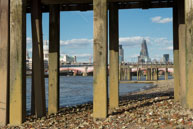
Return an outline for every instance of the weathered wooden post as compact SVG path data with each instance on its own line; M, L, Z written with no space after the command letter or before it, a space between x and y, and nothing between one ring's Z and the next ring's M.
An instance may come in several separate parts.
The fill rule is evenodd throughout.
M179 93L180 95L179 91L180 92L179 88L180 90L180 85L179 70L179 49L178 34L178 15L177 0L174 1L173 12L173 41L174 57L174 97L175 101L179 101L179 97L180 96Z
M9 40L9 30L10 26L9 17L9 0L0 0L0 63L1 61L0 66L0 126L3 126L7 124L8 123L9 113L8 115L9 109L9 45L10 47Z
M43 47L42 22L42 14L40 6L41 6L41 1L37 0L33 0L31 8L32 8L31 18L32 22L32 40L33 44L32 49L32 58L33 62L32 66L33 78L33 84L32 86L34 87L35 109L35 113L36 117L41 117L45 115L46 114L45 99L45 90L44 71L44 66L43 51Z
M60 10L59 5L50 5L50 17L49 29L50 27L49 34L49 71L49 82L48 107L48 114L54 114L58 112L59 108L59 74L60 54L59 50L60 52Z
M192 18L193 10L193 1L191 0L185 0L185 16L186 32L186 98L187 108L193 109L193 77L192 79L193 75L193 48L192 50L193 42L193 32L192 34L193 30L193 16Z
M25 121L26 109L26 75L25 77L26 71L26 21L26 0L10 0L10 117L9 121L10 125L19 125Z
M183 107L186 107L186 52L185 54L186 50L186 45L185 40L186 36L185 38L186 30L186 25L184 24L180 24L179 29L179 60L180 72L179 70L180 76L180 101Z
M107 13L107 0L95 0L93 1L94 19L94 76L93 91L94 89L93 98L93 116L96 118L106 118L107 116L108 111L107 104L107 59L108 55L107 50L108 37L107 35L108 31L107 27L108 29L107 18L108 20Z
M117 4L112 4L114 3L110 4L109 19L109 28L110 38L109 36L110 42L110 62L109 81L109 88L110 86L109 93L109 102L110 108L115 108L119 106L119 33L118 16L118 11Z
M178 13L178 25L179 25L178 29L178 33L179 49L179 77L180 81L179 88L179 97L180 97L179 99L183 107L186 107L186 33L187 29L186 31L185 18L185 1L183 0L179 1L177 1Z
M179 52L181 48L182 47L182 51L184 46L183 46L179 47L179 43L181 39L181 42L185 42L186 41L182 41L183 36L181 32L178 31L179 27L179 24L185 24L185 1L183 0L179 0L181 1L174 1L173 14L173 28L174 34L173 32L174 44L174 95L175 101L179 101L181 97L182 96L183 96L181 92L182 92L182 86L180 81L183 80L181 81L185 80L184 76L180 76L184 74L180 73L180 71L182 72L185 67L185 64L181 67L180 64L183 64L183 61L185 61L185 60L182 59L182 53L180 55ZM183 60L181 63L180 58ZM182 36L180 39L179 36ZM179 30L182 31L184 30ZM185 83L184 84L185 86Z

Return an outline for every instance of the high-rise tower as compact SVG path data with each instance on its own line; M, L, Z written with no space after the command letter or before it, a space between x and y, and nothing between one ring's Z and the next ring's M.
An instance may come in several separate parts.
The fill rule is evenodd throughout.
M119 63L125 62L124 61L124 51L122 45L119 45Z
M151 61L149 57L149 55L146 41L147 40L143 39L141 46L140 56L138 58L138 62L141 63L147 63Z

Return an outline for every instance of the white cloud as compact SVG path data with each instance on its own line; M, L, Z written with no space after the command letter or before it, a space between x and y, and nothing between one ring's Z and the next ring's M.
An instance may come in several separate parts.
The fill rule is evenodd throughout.
M27 36L26 42L27 40L27 44L32 43L32 38L28 37Z
M167 50L173 50L173 46L168 46L170 47L164 48Z
M29 48L28 47L27 52L31 53L32 52L32 48Z
M120 44L122 44L124 46L136 46L140 45L143 39L145 39L148 43L150 41L149 37L133 36L135 37L123 37L119 39Z
M74 54L71 56L75 56L79 58L83 58L92 57L92 55L87 53L82 53L84 54Z
M161 24L172 22L173 20L173 19L168 17L166 18L162 18L161 16L157 16L150 19L153 21L151 22L156 23L163 23Z
M149 47L149 45L156 46L154 45L158 46L167 45L171 45L173 42L173 40L170 40L166 38L161 37L161 39L159 36L159 38L143 37L139 36L135 36L133 37L128 37L120 38L119 40L120 44L122 44L124 46L135 47L139 47L141 44L143 39L145 39L147 44L148 44Z
M85 46L89 45L93 43L93 39L89 39L83 38L85 39L75 39L63 41L61 39L60 44L63 45L67 46L67 45L75 47L76 46L77 47L85 45L83 46L87 45Z
M160 38L152 38L152 41L150 42L156 43L158 45L171 45L173 42L173 40L169 40L166 38L162 38L164 37Z

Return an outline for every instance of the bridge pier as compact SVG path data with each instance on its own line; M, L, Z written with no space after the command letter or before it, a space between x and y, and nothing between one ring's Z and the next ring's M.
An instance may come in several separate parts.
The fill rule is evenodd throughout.
M0 122L0 126L3 126L7 124L9 120L9 47L10 43L9 40L10 36L9 31L10 26L9 21L9 14L10 16L9 7L9 1L7 0L0 0L0 41L1 39L0 48L0 85Z
M181 78L180 70L183 69L180 65L180 56L182 55L179 55L179 49L182 49L180 48L179 47L179 35L180 37L179 33L178 28L179 30L179 24L184 24L185 22L185 1L183 0L179 0L181 1L174 1L173 12L173 39L174 45L173 43L174 49L174 97L175 101L180 101L181 92L181 88L182 86L180 85L180 81L184 79L185 78ZM182 66L184 67L187 65Z
M109 33L110 47L109 45L110 51L110 62L109 79L109 104L110 108L115 108L119 106L119 34L118 15L118 11L117 4L112 3L111 5L110 3L109 20Z
M33 0L32 3L32 11L31 15L32 25L32 40L33 44L32 49L32 58L33 62L32 67L33 76L32 83L33 84L32 86L34 90L34 103L33 107L35 112L36 117L41 117L45 115L46 114L45 97L45 90L44 71L44 67L43 50L43 46L42 27L42 13L40 9L41 4L39 0Z
M128 65L127 72L127 80L130 80L128 81L132 80L132 70Z
M107 116L108 111L107 104L107 60L108 55L107 51L108 37L108 32L107 27L108 29L108 25L107 7L107 0L95 0L93 1L94 21L94 57L94 71L93 76L94 80L93 85L93 114L94 118L106 118Z
M168 80L168 69L166 65L165 72L165 80Z
M147 68L146 76L146 80L149 81L151 80L151 68Z
M180 72L179 70L180 76L180 101L183 107L186 107L186 52L185 54L186 50L185 37L186 29L186 25L184 24L180 24L179 29L179 49L180 47L179 52L179 60Z
M174 97L175 101L179 101L180 95L180 85L179 70L180 69L179 64L179 47L178 36L179 38L178 29L178 14L177 3L178 2L174 1L173 12L173 45L174 55L173 53L174 57Z
M179 87L180 94L178 91L179 96L179 100L183 107L187 107L186 98L186 92L187 88L186 86L187 82L186 82L187 77L186 72L187 67L186 62L187 61L186 54L186 33L187 29L186 31L185 18L185 1L183 0L180 1L179 0L177 4L178 10L178 25L179 27L175 29L177 30L178 28L178 34L179 50L179 78L180 82Z
M141 74L140 73L140 69L137 65L137 79L139 82Z
M158 68L154 68L153 71L153 80L157 81L159 77L158 76L158 71L159 73Z
M186 32L186 102L187 108L193 109L193 77L192 79L193 75L193 52L192 48L193 44L193 32L192 34L193 30L193 16L192 18L193 10L193 1L189 0L185 0L185 16Z
M10 125L18 125L22 124L25 120L26 114L26 75L25 77L26 71L26 64L25 60L26 56L26 11L25 13L26 7L26 1L24 0L20 0L14 1L16 0L10 0L10 108L9 121Z
M77 76L77 71L74 71L73 74L73 76Z
M87 76L87 71L88 67L85 67L85 72L83 72L83 76Z
M127 76L128 72L127 74L128 70L128 67L127 69L125 65L124 70L124 80L127 80Z
M120 67L120 80L124 80L124 68L122 67Z
M59 78L60 58L60 37L60 13L59 6L57 5L50 5L50 13L49 34L49 71L49 85L48 102L48 114L54 114L58 112L59 108Z

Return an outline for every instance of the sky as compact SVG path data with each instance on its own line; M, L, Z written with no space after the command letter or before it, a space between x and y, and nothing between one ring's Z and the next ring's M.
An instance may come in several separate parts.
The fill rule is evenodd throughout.
M123 44L124 54L124 58L125 62L133 62L137 61L137 57L140 53L142 40L145 39L147 43L150 58L159 60L163 58L163 54L169 54L172 61L173 59L173 29L172 8L163 8L161 9L149 9L145 10L139 9L133 9L119 10L119 44ZM77 62L89 62L89 58L93 58L93 11L82 12L78 11L70 12L61 12L60 17L60 50L61 56L65 54L72 56L77 56ZM44 12L42 21L43 27L43 33L44 43L49 40L49 14ZM27 13L27 49L31 57L32 46L31 33L31 15Z

